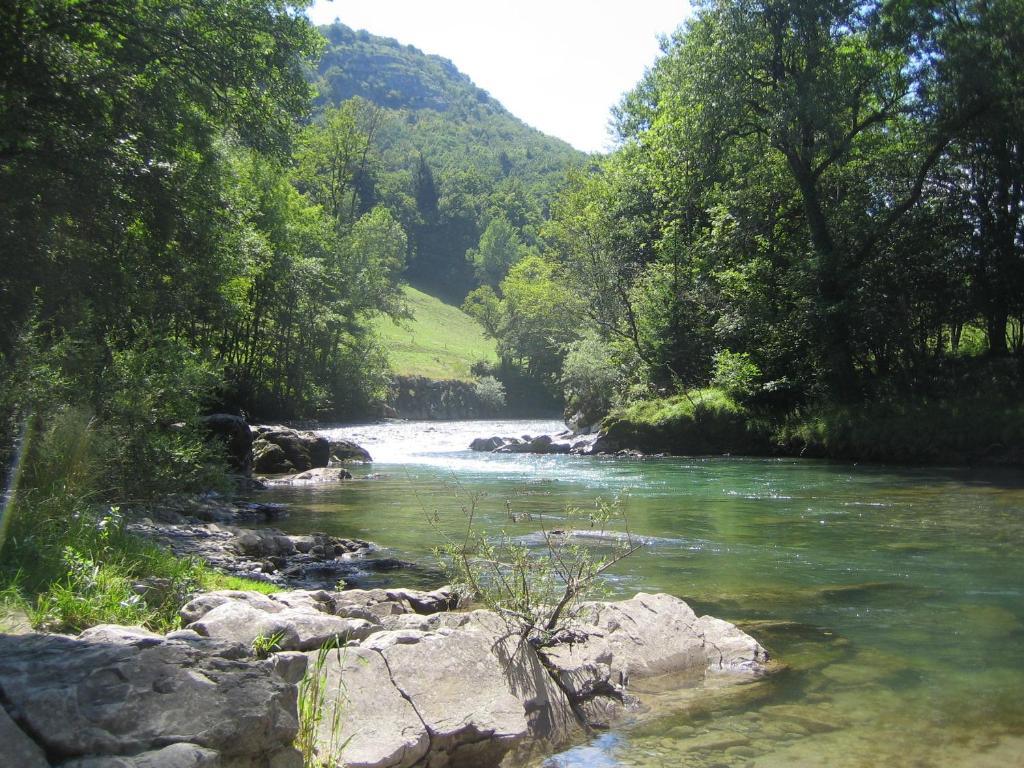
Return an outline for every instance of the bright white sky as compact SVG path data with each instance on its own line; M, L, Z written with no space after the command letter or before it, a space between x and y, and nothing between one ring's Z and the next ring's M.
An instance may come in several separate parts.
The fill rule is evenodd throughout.
M491 0L316 0L307 13L316 24L327 24L337 18L347 26L398 40L452 60L459 69L525 122L584 151L603 151L609 148L608 120L610 108L637 83L659 52L658 36L671 33L690 13L687 0L519 0L510 3Z

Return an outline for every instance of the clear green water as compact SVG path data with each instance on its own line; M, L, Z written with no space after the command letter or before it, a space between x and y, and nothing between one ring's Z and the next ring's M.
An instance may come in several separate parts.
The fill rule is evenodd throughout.
M427 519L435 511L451 525L459 521L457 494L484 493L480 513L489 530L529 536L537 523L509 523L504 508L543 513L551 526L566 504L587 505L598 495L621 498L633 531L651 539L648 547L620 565L610 581L613 592L664 591L683 597L698 611L734 621L755 636L786 665L782 672L759 682L703 689L638 688L651 713L545 761L552 766L1024 766L1024 478L1020 473L843 465L809 461L726 458L634 460L559 456L491 456L458 450L476 435L552 432L554 424L410 424L352 430L379 462L356 473L357 481L339 486L271 491L270 495L295 507L281 527L294 531L320 530L374 540L399 557L428 563L438 538Z

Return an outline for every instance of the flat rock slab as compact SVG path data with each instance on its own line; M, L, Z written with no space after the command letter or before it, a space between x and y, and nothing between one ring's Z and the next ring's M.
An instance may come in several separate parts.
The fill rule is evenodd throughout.
M332 763L341 762L348 768L410 768L427 754L430 744L427 728L410 703L393 684L386 661L380 653L366 648L350 647L327 652L319 669L317 665L318 653L308 653L309 668L314 674L319 673L328 702L318 728L319 757ZM339 728L332 727L335 711L338 718ZM342 744L341 761L330 759L332 753L336 759Z
M342 644L348 640L365 638L375 631L370 622L359 618L342 618L307 608L285 608L272 611L262 610L246 602L231 601L217 606L187 627L199 635L251 647L256 639L275 640L275 650L313 650L333 641Z
M236 648L208 640L194 641L170 640L139 630L117 627L92 629L87 640L48 635L0 636L0 693L10 719L56 762L89 757L131 757L162 749L174 743L189 744L218 753L222 766L242 765L263 766L276 753L278 764L287 766L297 728L296 688L277 674L275 662L234 659Z
M389 632L391 642L381 642L384 636L373 636L365 643L374 645L386 660L392 681L404 698L408 699L430 733L430 765L471 766L497 765L510 750L563 742L574 724L571 706L541 664L532 648L507 635L504 624L493 614L477 610L462 627L431 632Z
M109 756L81 758L62 764L60 768L221 768L222 764L217 752L192 744L178 743L159 750L150 751L131 757L115 757Z

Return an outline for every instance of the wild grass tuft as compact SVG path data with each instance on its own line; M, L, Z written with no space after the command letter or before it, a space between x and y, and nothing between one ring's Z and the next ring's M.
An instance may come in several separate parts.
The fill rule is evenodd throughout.
M343 681L339 680L334 691L329 690L325 667L332 653L336 655L340 666L343 652L335 639L321 647L313 664L299 685L298 694L299 731L294 744L302 754L304 768L331 768L340 763L341 754L350 739L341 741ZM319 736L326 728L328 736L326 743Z
M229 577L214 572L197 559L178 557L128 532L120 507L102 502L109 494L103 487L104 437L84 411L68 410L57 415L49 424L31 427L23 444L20 468L10 491L6 510L6 538L0 542L0 594L25 608L34 626L45 630L74 632L102 623L142 625L161 632L178 627L178 608L199 590L223 588L273 590L272 585Z

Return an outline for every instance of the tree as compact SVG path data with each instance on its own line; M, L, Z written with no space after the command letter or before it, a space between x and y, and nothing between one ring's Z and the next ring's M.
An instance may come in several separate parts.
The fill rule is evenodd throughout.
M320 116L318 121L304 129L299 138L296 154L296 178L300 190L322 206L335 222L339 232L343 232L353 225L361 210L360 186L365 197L372 191L367 186L371 177L375 137L385 118L383 110L361 99L352 99L335 108L327 108Z
M6 354L33 301L40 319L51 325L74 324L86 309L97 324L130 333L128 317L163 315L176 306L173 295L208 294L213 279L207 263L216 246L220 187L217 139L226 130L246 145L281 155L287 151L294 117L306 108L310 91L300 72L299 59L318 50L317 36L294 2L240 0L133 3L122 0L68 3L57 0L13 0L0 9L0 206L6 213L0 232L0 289L7 308L0 331L0 350ZM93 287L87 297L79 288L88 283Z
M496 288L512 266L524 256L526 251L519 239L517 232L504 216L498 215L490 221L480 238L478 248L467 251L466 258L472 265L476 276L481 284Z
M500 286L503 297L503 319L498 339L500 354L507 359L522 363L530 375L554 389L560 373L565 346L576 338L581 298L569 292L555 280L555 265L538 256L528 256L514 265Z
M906 36L881 35L881 5L832 0L801 2L770 0L744 3L706 2L689 28L676 37L649 90L665 89L650 119L655 140L663 123L688 125L721 146L754 141L783 160L795 192L806 233L818 321L816 339L822 372L833 393L849 397L856 389L857 362L863 359L856 332L858 282L865 264L885 247L886 241L924 194L928 176L974 108L970 103L951 115L928 102L909 79L913 71ZM887 174L882 160L906 171Z

